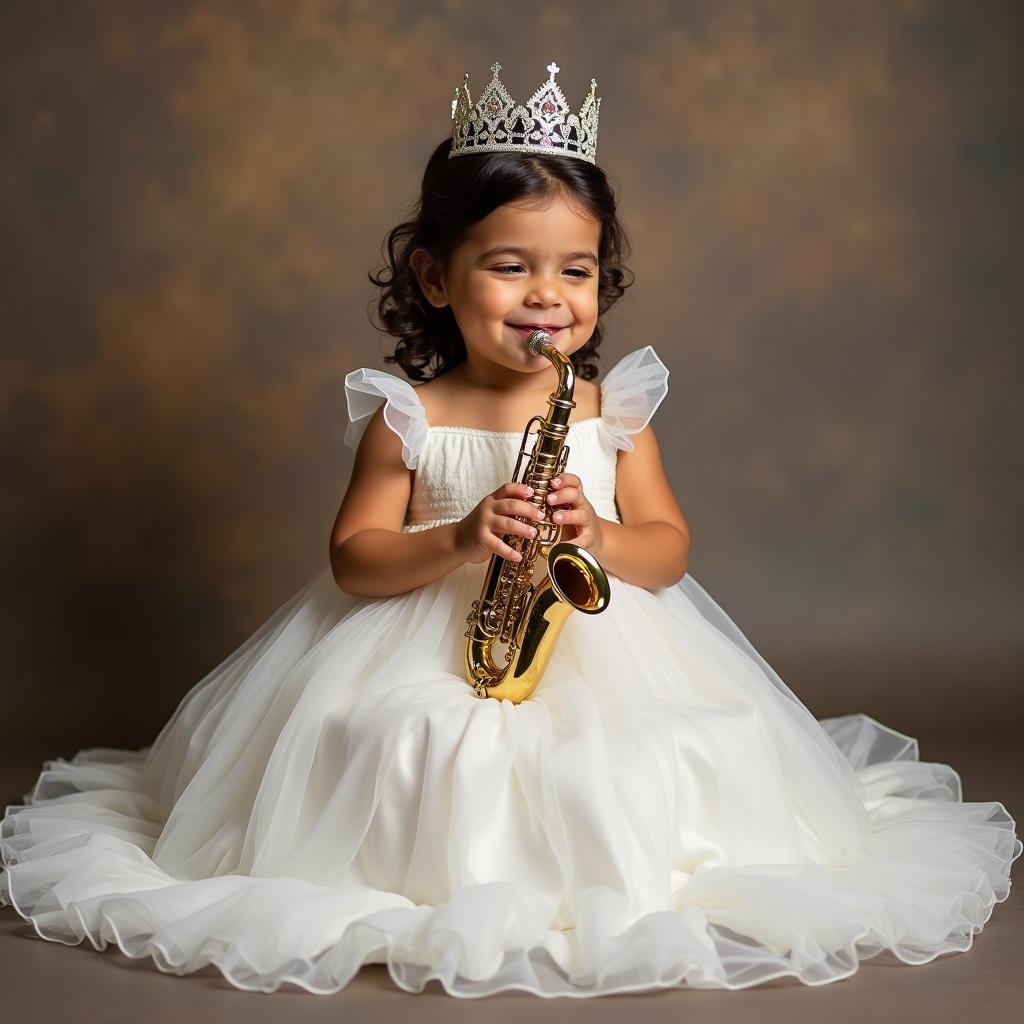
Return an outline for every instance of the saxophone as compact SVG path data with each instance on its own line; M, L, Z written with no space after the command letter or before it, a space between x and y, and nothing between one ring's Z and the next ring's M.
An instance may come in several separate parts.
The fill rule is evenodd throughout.
M547 497L551 479L563 472L570 450L565 440L573 402L574 372L571 360L556 348L547 332L538 328L529 335L526 345L534 355L548 357L559 376L558 386L550 396L547 417L534 416L527 423L512 479L534 488L529 500L544 514L544 521L532 522L539 532L532 538L506 534L502 539L523 556L518 563L496 553L491 556L481 593L467 617L466 677L477 697L493 697L518 703L529 697L539 683L565 620L575 608L591 615L605 610L610 599L610 585L606 574L592 554L576 544L560 541L561 527L549 520ZM533 584L534 566L538 553L547 559L547 575L537 585ZM506 646L504 667L497 665L491 649L497 641ZM533 423L539 424L532 453L527 454L528 441ZM519 476L524 457L529 459L522 480Z

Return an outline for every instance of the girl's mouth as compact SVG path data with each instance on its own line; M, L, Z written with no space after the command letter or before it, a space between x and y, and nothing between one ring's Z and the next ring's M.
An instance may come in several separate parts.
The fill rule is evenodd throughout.
M509 324L510 327L519 333L524 338L528 337L533 331L539 328L531 326L522 326ZM543 329L553 337L566 328L552 328L544 327Z

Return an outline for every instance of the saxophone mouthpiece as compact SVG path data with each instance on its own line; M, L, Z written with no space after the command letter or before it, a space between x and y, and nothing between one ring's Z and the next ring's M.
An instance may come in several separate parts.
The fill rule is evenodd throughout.
M537 356L543 356L542 348L545 343L551 342L552 338L549 332L539 328L530 333L527 339L527 344L531 353Z

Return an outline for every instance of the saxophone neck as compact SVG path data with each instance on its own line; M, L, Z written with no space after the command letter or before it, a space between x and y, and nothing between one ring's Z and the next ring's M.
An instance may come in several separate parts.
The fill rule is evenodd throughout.
M563 426L567 425L575 403L573 399L575 380L575 371L570 358L556 348L552 341L545 341L539 348L539 353L549 359L558 374L558 382L555 389L549 397L549 408L548 421Z

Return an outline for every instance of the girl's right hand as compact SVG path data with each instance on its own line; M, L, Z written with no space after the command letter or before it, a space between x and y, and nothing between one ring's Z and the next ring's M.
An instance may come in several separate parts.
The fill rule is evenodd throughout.
M455 540L457 553L467 562L478 563L487 560L495 553L511 561L521 561L521 555L501 539L504 534L511 534L531 538L535 535L535 528L513 516L520 516L533 521L543 521L543 513L526 500L532 490L523 483L509 482L483 498L468 515L456 523Z

